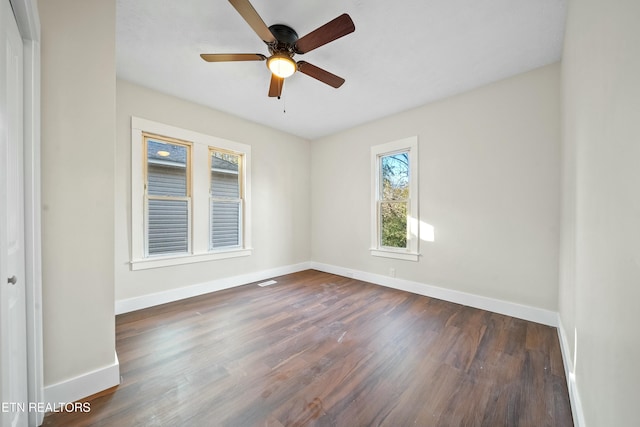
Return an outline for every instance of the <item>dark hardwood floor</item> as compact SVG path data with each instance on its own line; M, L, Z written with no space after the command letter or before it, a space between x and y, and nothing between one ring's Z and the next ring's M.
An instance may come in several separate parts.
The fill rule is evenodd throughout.
M570 407L556 329L542 325L312 270L276 278L277 284L261 288L253 284L117 316L117 346L122 378L121 385L90 399L91 412L47 414L44 426L225 426L236 427L263 426L489 426L573 426Z

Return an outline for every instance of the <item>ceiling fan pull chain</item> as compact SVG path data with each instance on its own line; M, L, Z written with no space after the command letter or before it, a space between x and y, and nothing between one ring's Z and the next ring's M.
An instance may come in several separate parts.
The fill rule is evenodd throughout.
M287 94L283 95L283 114L286 114L286 95Z

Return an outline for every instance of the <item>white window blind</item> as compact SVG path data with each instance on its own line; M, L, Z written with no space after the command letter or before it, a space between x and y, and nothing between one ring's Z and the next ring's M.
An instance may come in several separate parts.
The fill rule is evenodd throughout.
M189 253L190 245L189 231L190 227L190 208L191 202L189 180L189 163L190 145L174 143L147 136L145 140L147 158L145 207L146 215L146 247L148 255L183 254Z
M210 245L211 249L238 247L242 245L242 216L243 208L241 174L242 156L237 154L223 151L213 148L210 152L211 173L210 190L210 218L211 222Z

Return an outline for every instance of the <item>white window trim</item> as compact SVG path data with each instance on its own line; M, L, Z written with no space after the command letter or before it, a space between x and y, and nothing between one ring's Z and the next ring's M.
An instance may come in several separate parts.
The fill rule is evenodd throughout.
M131 121L132 136L131 145L131 258L130 265L132 270L139 270L231 258L252 255L251 236L251 147L248 145L132 116ZM242 228L243 246L224 249L209 250L209 232L210 226L209 215L210 179L209 162L192 160L192 186L191 253L145 257L144 204L144 171L143 167L146 157L143 148L143 132L190 142L192 143L192 159L207 159L210 147L241 153L244 163L242 169L244 176L244 211L242 216L243 224Z
M371 245L370 252L373 256L412 261L418 261L420 256L419 249L419 222L418 197L419 193L418 184L418 139L416 135L407 138L371 147ZM380 227L378 211L378 201L380 181L379 160L381 156L405 151L409 152L409 183L410 189L407 226L408 230L407 243L407 249L384 247L380 245Z

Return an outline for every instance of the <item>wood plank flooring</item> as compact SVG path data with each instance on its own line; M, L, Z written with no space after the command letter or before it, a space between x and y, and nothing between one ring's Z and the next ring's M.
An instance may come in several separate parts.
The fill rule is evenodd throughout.
M117 350L120 362L122 385L90 399L90 413L48 413L43 426L228 426L232 427L331 426L491 426L573 426L570 407L556 329L547 326L311 270L276 278L277 284L261 288L253 284L117 316Z

